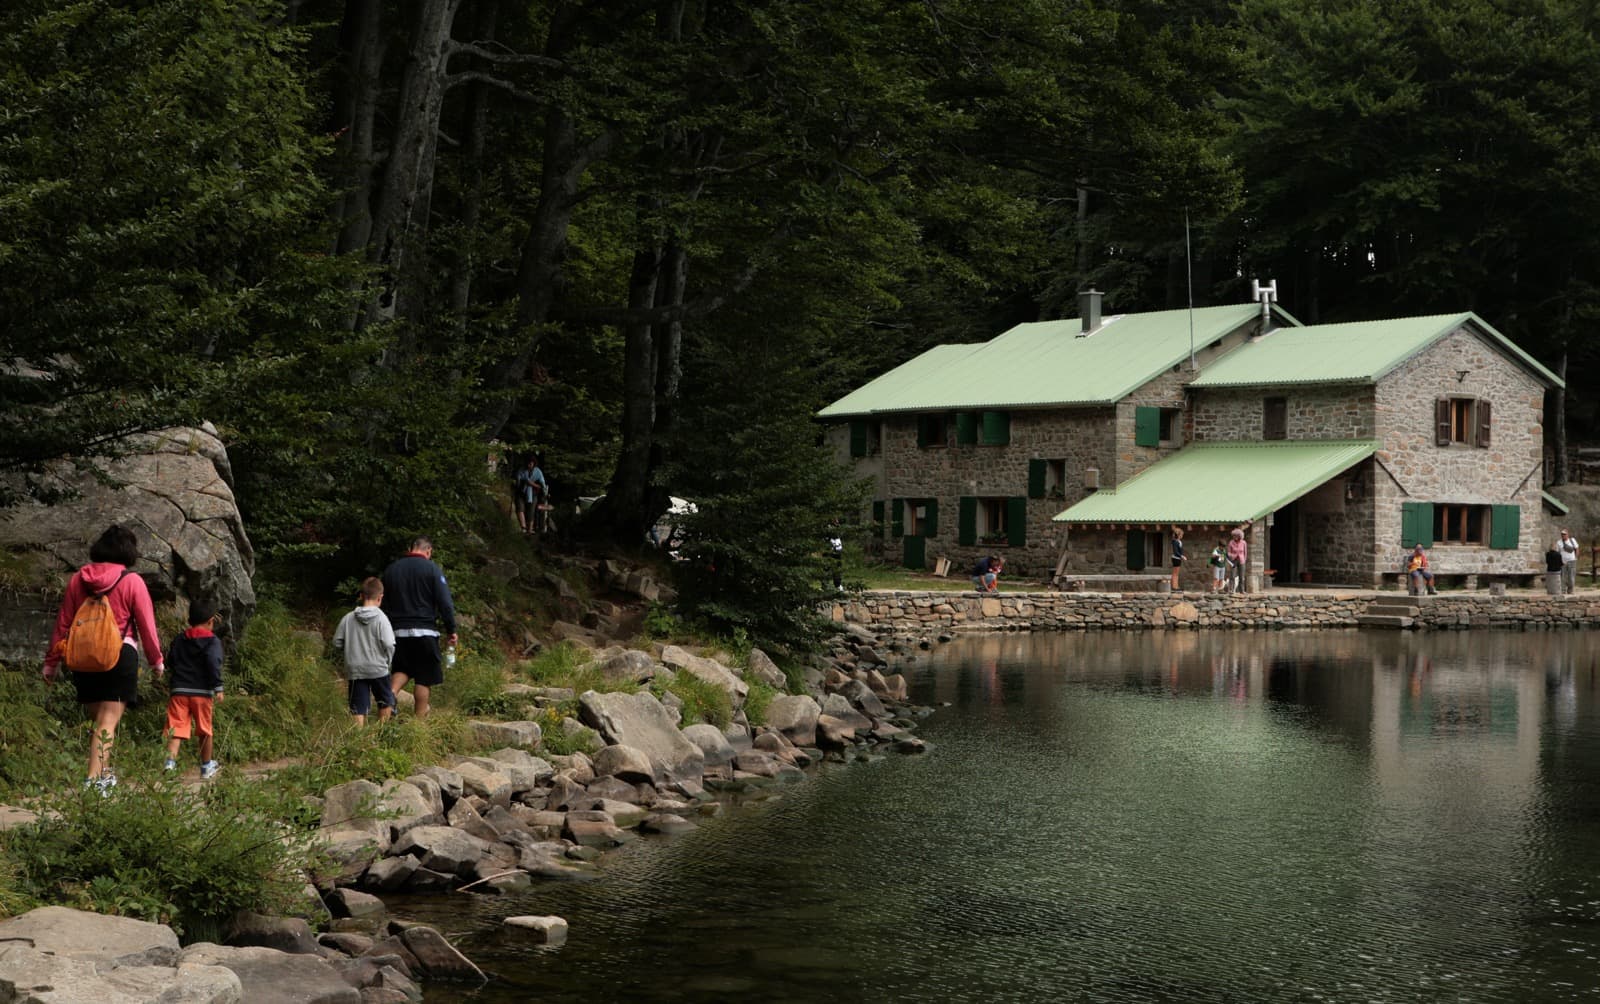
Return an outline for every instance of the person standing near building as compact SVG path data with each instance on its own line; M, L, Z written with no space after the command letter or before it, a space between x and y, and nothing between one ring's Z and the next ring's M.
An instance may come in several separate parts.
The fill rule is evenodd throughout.
M448 646L453 649L457 641L456 618L451 595L442 569L431 560L433 549L430 537L420 536L413 541L409 552L389 565L382 575L383 595L380 608L392 625L395 641L391 680L393 692L398 695L409 680L415 683L415 714L419 719L427 716L431 707L431 688L443 683L443 667L438 626L442 622Z
M1571 536L1568 529L1562 528L1560 532L1558 547L1562 562L1561 575L1562 589L1565 594L1571 594L1575 592L1576 573L1579 545L1575 538Z
M1227 571L1227 584L1224 591L1237 593L1243 592L1249 551L1243 528L1234 528L1231 533L1226 549Z
M1172 592L1181 592L1180 575L1185 558L1183 543L1183 530L1176 526L1172 528L1171 559L1172 569L1171 573L1170 588Z
M1223 592L1225 588L1227 556L1227 542L1226 537L1218 540L1209 557L1208 564L1211 570L1211 593L1217 593Z

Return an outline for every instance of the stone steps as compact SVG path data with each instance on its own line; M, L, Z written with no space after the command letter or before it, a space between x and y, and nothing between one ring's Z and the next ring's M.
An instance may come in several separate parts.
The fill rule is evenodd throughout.
M1428 597L1406 595L1391 597L1380 597L1373 600L1362 614L1357 615L1357 624L1363 627L1398 629L1407 629L1415 627L1416 619Z

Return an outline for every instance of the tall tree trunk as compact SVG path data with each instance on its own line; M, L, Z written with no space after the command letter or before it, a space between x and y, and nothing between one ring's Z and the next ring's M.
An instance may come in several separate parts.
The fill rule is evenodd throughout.
M418 0L411 26L411 46L401 83L393 136L373 217L372 231L368 243L368 259L380 269L378 284L366 307L368 323L399 318L415 321L420 315L423 293L420 254L426 239L449 41L461 0Z
M472 81L467 92L466 135L463 153L465 186L461 211L462 237L457 253L451 291L451 305L458 330L465 330L476 269L475 255L485 182L483 161L489 106L488 85ZM478 11L474 34L474 41L493 41L497 30L498 0L483 0Z
M341 30L341 48L344 54L345 77L342 87L334 89L334 128L339 137L336 150L341 168L339 183L343 193L335 205L336 220L340 226L333 248L337 254L350 254L364 249L371 232L371 202L376 166L374 137L377 106L381 88L381 69L384 51L380 0L349 0Z
M605 499L605 523L620 542L636 542L646 527L641 518L648 484L649 454L656 414L656 353L654 341L655 326L646 321L636 321L625 326L623 386L622 442L620 454ZM658 248L652 247L636 251L629 283L629 308L644 312L656 304L662 254Z

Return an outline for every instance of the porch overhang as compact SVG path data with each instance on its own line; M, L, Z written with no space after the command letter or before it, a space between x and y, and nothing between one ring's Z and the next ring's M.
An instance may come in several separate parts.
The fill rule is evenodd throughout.
M1191 445L1126 481L1116 489L1098 491L1053 517L1054 521L1071 525L1139 526L1216 524L1231 525L1261 518L1315 489L1375 453L1378 442L1363 440L1204 443Z

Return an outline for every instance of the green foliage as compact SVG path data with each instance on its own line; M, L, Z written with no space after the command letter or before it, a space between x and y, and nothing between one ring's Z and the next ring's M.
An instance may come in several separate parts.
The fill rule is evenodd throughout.
M394 719L381 723L374 714L365 728L356 727L348 715L322 723L310 738L302 756L275 772L273 781L291 789L320 795L326 788L360 779L378 781L409 776L422 766L439 763L448 753L469 751L475 747L463 719L453 713L436 709L425 719Z
M664 684L659 680L651 682L652 689L658 697L670 692L683 701L681 726L705 722L724 729L732 720L732 710L731 697L726 689L685 671L680 671L669 681Z
M448 675L445 687L439 689L442 704L469 716L507 717L515 710L516 704L504 691L506 680L502 661L467 651L458 651L458 661Z
M295 756L306 750L325 723L347 719L345 688L336 664L327 656L320 630L299 627L282 602L269 596L262 598L224 673L225 699L215 707L216 748L219 760L235 763Z
M276 821L292 815L287 794L277 788L223 775L209 784L192 789L154 769L133 770L123 767L122 782L105 797L77 785L43 797L41 821L0 836L6 854L16 870L14 896L169 924L187 941L220 939L231 916L240 911L293 912L302 883L301 872L311 855L310 835L285 829Z
M747 697L743 709L751 726L766 724L767 711L773 699L779 695L779 691L757 680L749 680Z
M647 609L642 626L644 634L650 639L670 639L680 637L688 630L682 620L665 604L654 602Z
M541 748L543 752L553 755L569 755L579 752L591 753L599 749L603 744L594 730L584 726L569 733L563 726L564 708L550 707L543 710L538 719L542 731Z

